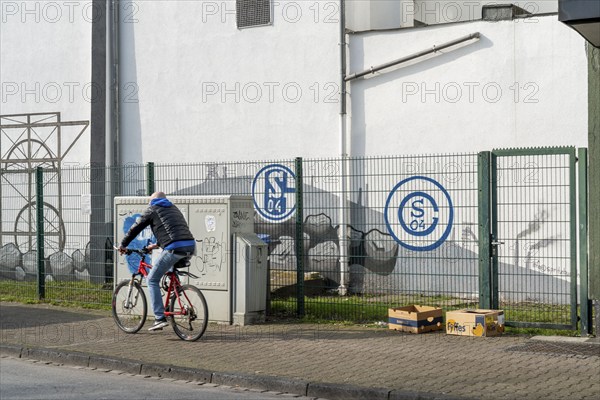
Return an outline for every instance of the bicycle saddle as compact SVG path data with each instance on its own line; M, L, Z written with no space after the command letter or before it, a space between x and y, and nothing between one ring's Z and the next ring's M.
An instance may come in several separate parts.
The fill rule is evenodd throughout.
M174 264L174 268L178 269L181 268L185 268L190 267L191 263L191 257L185 257L181 259L176 263Z

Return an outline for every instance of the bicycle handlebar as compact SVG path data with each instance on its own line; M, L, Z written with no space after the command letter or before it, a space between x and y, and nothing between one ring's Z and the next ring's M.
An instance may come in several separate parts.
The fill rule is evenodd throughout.
M125 252L126 255L130 255L133 253L135 253L143 256L151 253L151 249L150 251L147 247L143 247L142 249L133 249L127 248ZM119 250L119 248L115 246L112 247L116 250Z

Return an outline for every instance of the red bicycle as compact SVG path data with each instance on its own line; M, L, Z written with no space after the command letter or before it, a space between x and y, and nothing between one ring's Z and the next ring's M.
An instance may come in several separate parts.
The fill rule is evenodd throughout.
M165 306L165 316L180 339L188 341L195 341L203 335L207 327L208 321L208 310L205 298L197 287L187 284L181 284L180 276L187 276L198 280L198 277L191 273L179 269L189 266L189 258L185 258L174 265L173 271L165 274L161 281L161 288L166 291ZM146 297L141 285L142 279L148 275L147 269L153 266L145 261L146 257L151 251L145 247L141 249L127 249L125 255L137 254L141 257L137 270L132 275L130 280L122 281L116 286L112 300L112 313L118 327L126 333L137 333L145 323L148 309Z

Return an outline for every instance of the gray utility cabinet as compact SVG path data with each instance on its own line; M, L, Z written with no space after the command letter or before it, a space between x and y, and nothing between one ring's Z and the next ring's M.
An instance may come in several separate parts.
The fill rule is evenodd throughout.
M183 277L183 283L189 283L199 288L207 299L210 321L223 323L244 325L264 320L266 307L267 267L267 246L254 232L254 211L252 198L248 196L173 196L168 197L183 213L196 240L197 252L192 258L189 271L200 278L195 279ZM115 244L119 244L129 228L148 206L149 197L115 197ZM114 280L116 284L131 277L131 269L138 265L134 257L129 258L118 256L115 262ZM154 239L151 230L147 227L128 247L141 248ZM158 254L155 250L154 258Z
M257 322L264 322L265 318L266 301L267 293L267 263L268 251L267 246L256 234L236 233L234 236L234 254L236 255L235 266L233 269L235 286L233 293L233 302L234 308L233 319L233 323L237 325L245 325Z

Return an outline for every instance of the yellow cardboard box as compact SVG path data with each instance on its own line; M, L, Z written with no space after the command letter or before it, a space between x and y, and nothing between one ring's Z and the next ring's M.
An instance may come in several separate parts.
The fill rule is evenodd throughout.
M443 329L443 318L442 309L433 307L416 305L389 309L389 329L414 333L421 333Z
M461 310L446 312L446 334L469 336L496 336L501 334L504 330L504 315L503 310L466 309Z

